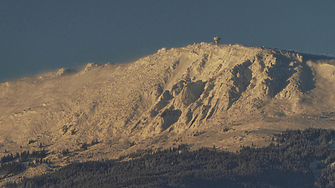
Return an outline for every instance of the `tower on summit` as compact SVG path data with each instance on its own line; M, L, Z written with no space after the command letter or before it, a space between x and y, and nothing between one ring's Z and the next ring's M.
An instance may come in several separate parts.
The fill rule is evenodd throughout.
M219 42L221 39L221 38L217 36L213 38L215 39L214 40L216 44L219 44Z

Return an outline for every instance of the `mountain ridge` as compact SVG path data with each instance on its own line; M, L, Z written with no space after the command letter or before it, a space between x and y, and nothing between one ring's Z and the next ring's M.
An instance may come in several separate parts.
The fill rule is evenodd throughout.
M264 146L271 142L272 135L288 128L302 128L313 127L332 128L335 117L333 97L335 75L335 60L285 50L237 45L218 45L206 43L195 44L184 47L168 49L162 48L156 53L128 64L112 64L98 65L90 62L82 71L64 69L30 78L0 84L0 125L1 129L0 142L3 151L16 152L26 150L38 150L40 145L49 152L48 159L62 166L72 161L81 161L113 158L142 149L153 149L166 148L181 144L189 144L192 149L215 146L217 149L235 151L242 145ZM62 157L61 153L65 148L76 155L66 157ZM90 145L87 150L81 151L81 145L97 141L94 145Z

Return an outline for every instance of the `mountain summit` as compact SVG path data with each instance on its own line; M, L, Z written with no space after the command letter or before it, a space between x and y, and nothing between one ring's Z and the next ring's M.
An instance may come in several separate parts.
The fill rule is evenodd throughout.
M214 146L218 149L235 151L242 145L262 146L270 143L273 135L283 130L310 127L332 128L335 118L334 103L335 60L322 56L302 54L284 50L236 45L218 45L206 43L199 43L180 48L161 49L155 54L142 58L135 62L127 64L112 64L98 65L90 62L82 71L64 69L30 78L0 84L0 136L1 152L8 151L13 153L25 150L33 151L43 147L48 153L48 158L56 163L62 164L71 161L82 161L116 157L141 149L155 149L172 147L181 144L188 144L191 149ZM65 150L73 154L63 158L60 153ZM82 151L83 145L88 146Z

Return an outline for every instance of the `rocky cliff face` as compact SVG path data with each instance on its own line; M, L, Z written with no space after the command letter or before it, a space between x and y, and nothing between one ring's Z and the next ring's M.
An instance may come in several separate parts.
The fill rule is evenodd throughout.
M139 149L167 147L182 143L190 144L192 148L215 145L220 149L236 150L240 145L263 145L270 140L273 134L288 128L302 128L313 126L332 127L334 119L334 84L335 60L324 57L300 54L290 51L238 45L218 45L202 43L179 48L161 49L156 53L129 64L113 64L97 65L93 63L88 64L85 69L78 72L64 69L35 77L0 84L0 140L1 152L5 150L12 152L24 150L37 150L40 142L49 153L48 157L53 161L58 162L116 157ZM84 143L89 143L95 139L99 142L84 151L77 150ZM59 156L64 148L75 154L65 159Z

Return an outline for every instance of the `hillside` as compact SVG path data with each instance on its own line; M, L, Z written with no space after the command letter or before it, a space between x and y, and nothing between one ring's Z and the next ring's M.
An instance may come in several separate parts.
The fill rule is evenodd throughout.
M144 188L148 187L159 188L177 188L181 187L198 188L261 188L323 188L334 187L335 178L335 151L334 146L335 130L310 128L303 130L289 130L274 136L274 141L266 147L257 148L253 147L242 147L237 153L216 150L216 148L202 148L188 152L188 145L181 145L149 154L145 152L137 152L130 155L131 160L121 162L122 158L112 160L83 162L85 163L72 163L54 172L31 178L25 179L19 183L7 183L7 187L23 188L38 187L43 188L56 187L65 188L69 187L90 188L116 187L125 188Z
M220 45L201 43L179 48L161 49L155 54L142 58L135 62L127 64L112 64L98 65L90 62L84 69L79 71L64 69L30 78L0 84L0 143L2 155L25 151L35 151L43 149L48 152L47 159L51 160L55 166L62 166L71 162L115 158L142 149L150 149L167 148L182 144L189 144L192 150L202 147L215 147L220 150L236 151L242 146L264 146L269 144L273 135L287 129L303 129L309 127L333 128L334 115L335 60L322 56L296 53L292 51L237 45ZM22 176L31 176L51 169L44 164L35 168L29 168ZM70 155L61 155L66 148Z

